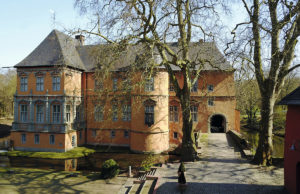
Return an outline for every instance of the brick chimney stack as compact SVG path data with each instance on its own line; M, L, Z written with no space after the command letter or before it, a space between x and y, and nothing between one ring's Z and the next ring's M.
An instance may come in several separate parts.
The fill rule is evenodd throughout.
M86 36L81 35L77 35L76 34L75 39L79 41L80 45L83 46L84 45L85 37Z

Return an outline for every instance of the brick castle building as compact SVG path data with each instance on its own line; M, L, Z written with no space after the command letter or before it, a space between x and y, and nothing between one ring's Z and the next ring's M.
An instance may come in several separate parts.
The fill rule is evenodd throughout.
M84 45L84 37L80 35L73 38L54 29L37 48L22 61L14 66L17 70L17 89L14 98L14 119L11 137L15 150L42 151L52 151L63 152L83 144L122 146L126 146L135 152L148 152L159 153L180 144L182 135L182 121L180 104L169 82L168 72L163 68L159 68L153 77L147 80L144 87L130 90L128 95L122 95L122 83L129 79L135 83L140 82L142 76L138 73L132 78L126 78L122 69L130 64L137 57L133 51L120 64L115 66L109 78L99 83L95 75L95 65L90 54L94 48L102 45ZM207 64L203 69L197 83L193 87L191 93L192 106L191 108L194 125L195 133L225 132L229 130L239 130L239 112L235 110L236 106L234 79L234 71L228 64L214 43L204 42L192 43L192 58L196 56L209 57L214 64L213 68ZM114 97L108 100L101 100L98 90L107 89ZM182 85L181 72L174 67L179 84ZM169 43L176 51L177 43Z

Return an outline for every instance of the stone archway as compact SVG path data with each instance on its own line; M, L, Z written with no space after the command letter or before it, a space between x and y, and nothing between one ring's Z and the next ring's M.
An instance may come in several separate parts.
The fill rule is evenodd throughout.
M209 128L211 133L225 133L226 131L226 117L224 115L220 114L215 114L211 116L209 120L209 125L210 123Z

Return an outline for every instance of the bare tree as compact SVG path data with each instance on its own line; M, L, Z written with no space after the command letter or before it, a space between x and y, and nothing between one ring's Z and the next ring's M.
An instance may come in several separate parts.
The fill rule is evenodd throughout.
M158 67L164 67L169 73L170 79L181 105L183 122L183 132L182 147L181 151L183 160L188 161L192 161L197 157L194 137L193 132L193 124L190 107L191 105L190 95L192 86L198 79L201 71L205 64L214 64L208 59L200 56L195 59L191 59L190 54L191 46L191 42L200 39L213 40L213 35L220 23L220 19L217 10L217 6L222 6L220 1L208 0L198 1L200 0L105 0L101 1L97 0L76 0L75 5L82 13L94 16L95 20L92 20L92 26L91 30L78 29L77 32L85 32L91 35L101 37L103 41L112 45L122 46L143 44L148 49L147 53L156 53L158 60L147 63L143 68L148 69L150 73ZM183 85L181 88L174 71L174 67L179 70L183 77ZM178 42L178 49L174 49L168 42Z
M293 0L269 0L265 1L259 0L242 0L242 4L248 14L248 21L243 22L236 25L232 32L234 36L233 41L228 44L227 54L238 54L239 57L249 62L253 68L260 92L261 96L261 118L259 144L253 162L258 164L269 165L272 163L272 153L273 147L272 140L273 122L274 106L284 84L286 76L300 65L295 63L295 48L297 47L300 34L300 2ZM250 54L251 57L246 57ZM246 51L247 55L244 54Z

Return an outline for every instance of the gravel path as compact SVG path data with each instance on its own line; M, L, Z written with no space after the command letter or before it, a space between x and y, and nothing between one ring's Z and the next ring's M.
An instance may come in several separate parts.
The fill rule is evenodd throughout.
M162 168L158 169L157 174L162 178L158 181L160 185L156 193L187 193L216 194L214 193L222 194L231 193L244 194L263 193L261 194L270 193L275 194L280 193L284 193L283 182L283 168L269 167L261 167L249 164L247 160L241 158L239 153L234 147L231 139L225 134L208 134L207 143L201 145L202 149L201 161L190 163L185 163L186 171L187 186L184 188L179 188L177 182L177 171L179 164L177 163L164 165Z

